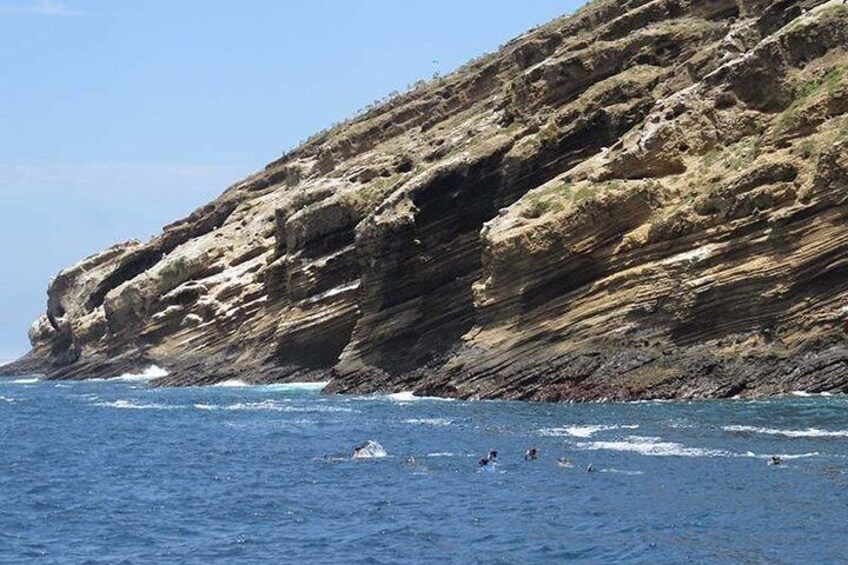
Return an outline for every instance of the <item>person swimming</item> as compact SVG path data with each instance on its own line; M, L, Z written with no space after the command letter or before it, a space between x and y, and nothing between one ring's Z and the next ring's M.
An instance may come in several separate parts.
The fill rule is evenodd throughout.
M587 473L590 474L595 472L595 468L593 464L591 463L590 463L587 468Z
M498 452L495 450L491 450L485 457L481 458L478 462L478 466L481 468L493 468L497 463Z
M528 449L525 453L524 458L525 461L534 461L538 460L538 449L534 447Z
M768 467L769 466L779 466L783 464L783 460L780 456L774 455L769 458L767 462Z
M559 467L568 468L572 468L573 464L569 459L564 457L561 457L557 459L557 464Z

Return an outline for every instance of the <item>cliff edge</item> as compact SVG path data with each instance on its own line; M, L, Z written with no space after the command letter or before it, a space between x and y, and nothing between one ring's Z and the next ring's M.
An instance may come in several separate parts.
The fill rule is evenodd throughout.
M251 382L330 379L329 393L412 391L436 396L566 401L572 400L762 396L798 390L848 392L848 8L842 0L613 0L592 2L575 14L534 30L450 75L415 88L305 143L146 243L126 241L63 271L49 285L47 311L30 329L31 352L2 373L39 372L56 379L106 377L156 364L171 371L158 385L198 385L238 378Z

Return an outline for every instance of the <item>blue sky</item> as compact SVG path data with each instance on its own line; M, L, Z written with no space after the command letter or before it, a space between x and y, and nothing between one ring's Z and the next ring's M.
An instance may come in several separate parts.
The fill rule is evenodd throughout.
M44 310L46 283L61 268L120 240L151 237L163 226L216 196L229 184L258 169L316 131L346 117L372 101L438 71L445 73L535 25L577 8L583 1L543 0L177 0L0 0L0 289L0 361L25 352L27 325Z

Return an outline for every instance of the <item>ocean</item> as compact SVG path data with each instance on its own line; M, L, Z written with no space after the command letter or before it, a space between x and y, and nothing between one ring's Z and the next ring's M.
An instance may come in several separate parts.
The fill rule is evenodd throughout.
M139 376L116 381L67 383L21 378L0 380L0 563L487 563L848 563L848 398L793 396L777 400L567 405L417 399L408 394L368 397L325 397L316 386L286 385L247 387L237 382L213 388L149 389ZM351 461L354 446L373 439L384 447L387 457ZM500 453L493 472L480 472L477 461L493 448ZM540 459L527 463L522 456L529 447L537 447ZM775 454L783 464L766 465ZM559 466L559 458L567 458L572 467Z

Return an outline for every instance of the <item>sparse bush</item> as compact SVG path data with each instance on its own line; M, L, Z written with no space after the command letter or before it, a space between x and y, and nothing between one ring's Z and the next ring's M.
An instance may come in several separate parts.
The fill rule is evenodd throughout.
M574 193L573 200L574 203L578 203L588 198L592 193L591 189L587 185L583 185Z
M702 155L701 160L704 165L709 168L719 162L722 156L722 152L718 149L714 148Z
M544 145L553 145L558 139L558 133L556 125L549 123L539 131L538 138L540 142Z
M781 115L777 124L778 131L783 132L791 130L799 126L801 119L800 107L808 100L821 92L823 88L829 96L834 95L840 87L845 74L845 67L834 67L822 78L816 78L808 80L792 88L793 102Z
M824 83L826 90L829 96L836 94L840 87L845 74L845 67L837 67L833 69L825 76Z
M529 197L527 204L522 213L523 218L534 219L539 218L549 213L556 213L564 209L563 203L557 201L548 199L538 195Z
M816 145L812 140L806 139L798 143L795 147L797 153L803 158L808 158L812 156L816 153Z

